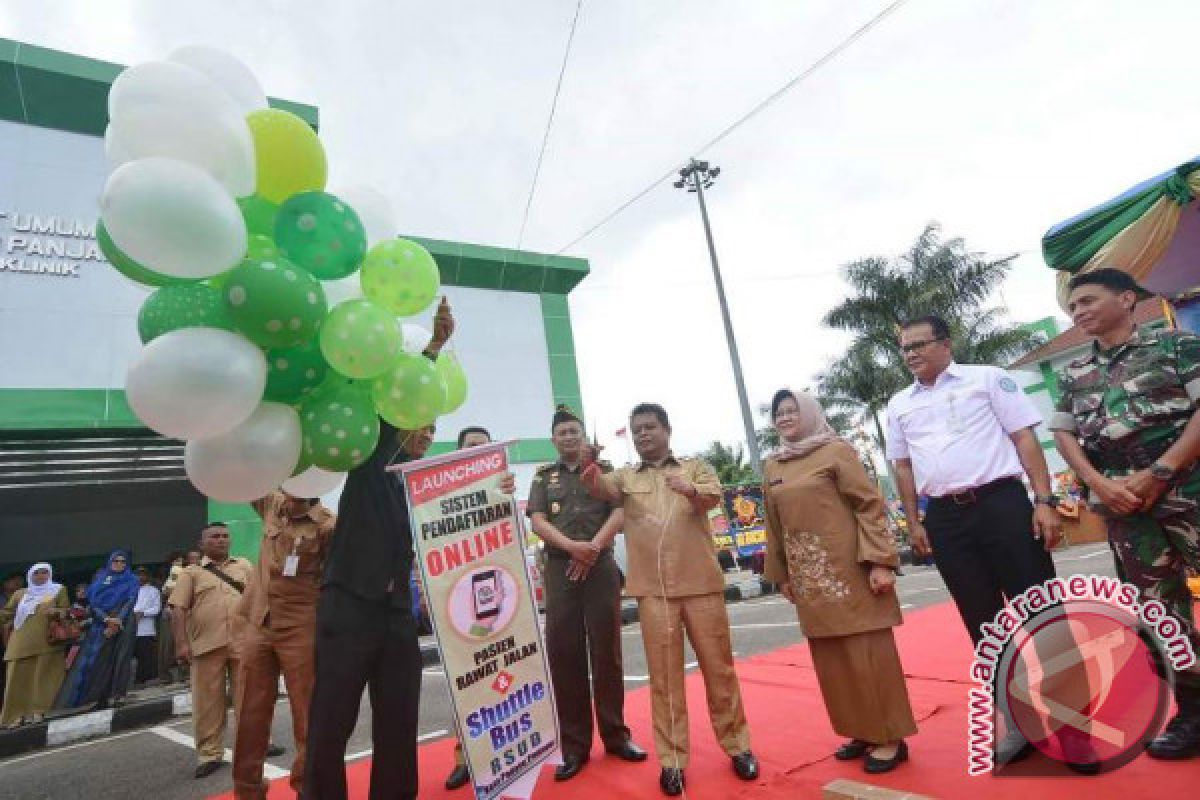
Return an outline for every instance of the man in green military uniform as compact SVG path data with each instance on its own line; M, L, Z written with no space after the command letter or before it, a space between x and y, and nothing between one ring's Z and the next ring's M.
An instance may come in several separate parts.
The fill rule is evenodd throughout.
M1186 332L1137 330L1132 317L1140 290L1130 274L1114 269L1101 269L1075 276L1069 283L1068 309L1075 324L1095 339L1090 353L1070 363L1059 376L1062 394L1050 424L1059 451L1088 488L1090 505L1106 517L1108 533L1122 578L1139 587L1144 597L1160 600L1183 625L1196 651L1200 648L1185 570L1200 568L1200 472L1195 463L1200 454L1200 414L1194 413L1200 400L1200 338ZM1200 670L1196 666L1175 676L1178 713L1146 750L1152 757L1178 759L1200 755Z
M628 761L645 761L647 753L632 742L623 718L624 686L620 629L620 574L610 548L624 521L621 509L591 496L579 479L585 458L586 441L582 423L572 412L561 406L552 419L552 440L560 459L536 470L526 508L535 532L546 543L546 645L561 730L563 763L555 772L556 781L573 778L588 760L592 744L593 720L592 716L593 694L597 724L606 752Z

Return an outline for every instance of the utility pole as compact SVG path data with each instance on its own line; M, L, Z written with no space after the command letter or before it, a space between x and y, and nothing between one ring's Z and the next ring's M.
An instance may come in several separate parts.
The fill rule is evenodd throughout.
M753 469L761 475L761 459L754 424L743 377L740 359L733 330L704 196L704 190L711 187L720 172L720 167L710 167L709 163L692 158L689 164L680 170L680 178L673 186L697 194L723 323L744 424L747 447Z

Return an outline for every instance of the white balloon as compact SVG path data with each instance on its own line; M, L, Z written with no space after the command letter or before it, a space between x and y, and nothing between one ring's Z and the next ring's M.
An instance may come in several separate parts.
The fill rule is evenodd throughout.
M115 167L127 161L132 160L128 153L116 139L113 132L113 125L111 121L106 127L104 138L106 156L110 164Z
M169 61L186 65L204 74L220 87L233 99L244 115L253 111L268 108L268 102L264 90L254 74L245 64L224 50L205 46L192 45L179 48L168 56Z
M267 367L263 353L245 337L225 330L195 327L172 331L158 337L145 347L126 374L126 393L130 407L147 426L165 436L182 439L207 437L225 433L245 421L259 404L265 388Z
M332 472L313 466L301 473L284 481L281 488L286 492L294 497L303 498L318 498L337 489L347 477L345 472Z
M214 437L189 441L185 447L185 470L192 483L209 498L224 502L249 502L263 497L288 478L299 459L302 435L299 417L293 408L282 403L263 402L244 422L228 432Z
M100 199L101 216L114 243L132 259L160 273L182 278L199 279L219 274L236 266L246 254L247 230L237 204L219 182L197 166L172 158L150 157L124 164L110 175Z
M256 165L253 138L244 117L230 104L226 112L200 113L189 104L175 103L158 107L138 106L113 119L106 133L106 151L114 166L145 157L165 156L196 165L215 178L236 198L253 194L256 186Z
M413 323L400 322L400 328L402 339L402 347L405 352L415 354L422 354L432 339L432 332L420 325Z
M149 61L130 67L121 72L113 82L108 95L109 120L117 120L136 109L151 110L182 106L190 107L197 114L239 114L238 106L224 90L203 73L184 64L167 61Z
M354 209L363 224L367 237L368 248L380 241L396 238L398 231L395 211L389 199L373 187L361 185L354 185L330 191Z
M347 277L331 281L322 281L322 288L324 289L328 308L332 308L344 301L363 297L359 273L357 271Z

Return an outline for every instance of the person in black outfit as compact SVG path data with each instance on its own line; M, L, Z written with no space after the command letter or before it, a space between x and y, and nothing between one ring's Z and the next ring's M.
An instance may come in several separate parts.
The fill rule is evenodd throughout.
M408 509L400 477L386 471L389 466L423 457L433 440L434 425L412 431L399 430L381 419L379 443L371 457L348 475L339 503L337 522L327 560L317 612L316 670L308 730L309 749L302 800L344 800L347 796L344 759L347 742L356 724L364 686L371 692L373 758L369 800L405 800L416 798L418 785L416 742L422 663L408 585L414 556ZM454 331L454 321L444 297L434 320L434 337L424 354L433 360Z
M422 458L433 441L434 425L411 431L400 430L381 419L379 441L370 459L349 473L340 498L337 521L325 569L317 614L315 682L309 715L308 756L301 800L346 800L345 758L346 744L355 727L364 686L371 694L373 753L369 800L415 800L419 786L416 742L422 665L409 585L414 556L408 506L400 476L388 472L387 467ZM424 355L434 360L456 326L444 297L434 318L433 338ZM501 482L501 490L511 495L516 487L511 473Z

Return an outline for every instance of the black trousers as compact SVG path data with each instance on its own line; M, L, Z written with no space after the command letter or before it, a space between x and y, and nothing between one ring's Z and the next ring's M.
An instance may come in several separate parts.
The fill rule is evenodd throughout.
M592 698L600 735L607 749L618 748L631 737L623 719L624 685L620 625L620 572L611 554L607 553L599 558L584 581L569 581L566 576L569 559L551 556L546 560L546 646L559 720L564 756L586 757L591 750L593 734Z
M135 641L134 656L137 663L135 681L140 684L158 677L158 641L157 636L138 636Z
M932 546L935 563L955 603L974 645L981 639L981 625L992 620L1010 598L1055 576L1054 564L1042 541L1033 537L1032 504L1019 480L1004 483L972 504L959 505L951 499L931 499L924 522Z
M422 665L415 623L408 608L367 601L334 585L323 588L317 611L316 660L315 684L309 713L308 750L302 800L345 800L347 794L344 759L347 742L356 724L364 686L369 689L372 717L373 760L368 800L412 800L417 797L418 783L416 742ZM403 600L407 603L407 585Z

